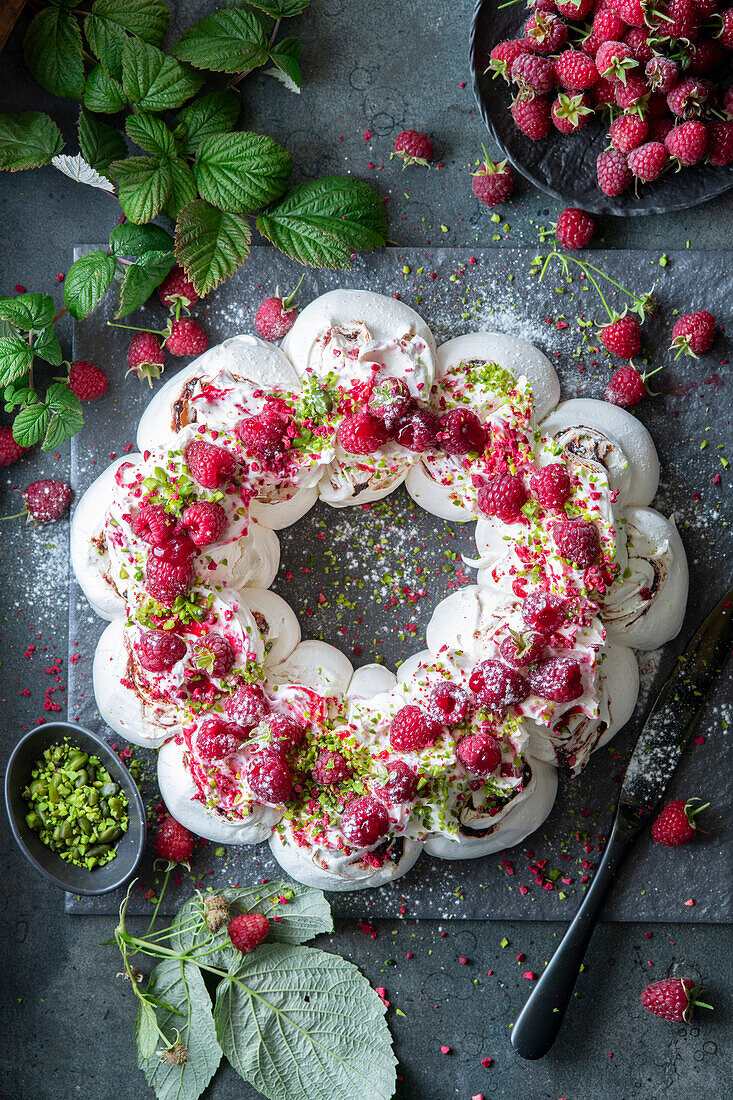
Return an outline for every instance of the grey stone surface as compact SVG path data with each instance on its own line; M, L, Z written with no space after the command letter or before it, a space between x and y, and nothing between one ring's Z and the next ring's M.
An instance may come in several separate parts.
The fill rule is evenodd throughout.
M393 1003L389 1015L403 1076L397 1095L406 1099L527 1096L528 1100L683 1100L706 1092L721 1097L729 1087L730 935L726 926L601 925L589 951L586 969L559 1044L541 1064L522 1064L509 1047L509 1027L531 987L523 972L540 972L564 926L556 923L380 921L375 941L346 920L323 944L352 958ZM537 227L555 219L560 206L521 183L497 226L471 197L468 164L479 156L484 135L469 91L466 43L471 0L437 0L429 5L388 0L367 4L344 0L315 0L311 13L300 21L304 50L305 91L298 100L262 76L244 85L244 119L287 143L303 177L345 170L372 180L388 198L391 237L400 245L538 245ZM0 924L2 939L0 1094L7 1100L69 1100L74 1097L143 1099L151 1095L135 1067L130 1000L118 978L113 949L98 946L113 929L110 917L75 918L63 914L62 896L30 872L13 845L3 819ZM45 672L66 649L67 533L63 525L38 532L10 522L0 529L0 575L2 579L2 751L5 756L17 733L43 717L46 688L58 688L50 697L64 707L66 673ZM55 275L68 268L74 243L103 238L117 216L109 198L80 189L50 169L20 176L0 176L0 294L18 284L59 294ZM717 249L731 242L731 197L664 219L603 220L604 241L611 247L685 248ZM665 976L680 963L704 976L717 1010L693 1027L676 1028L642 1014L637 995L649 979ZM23 70L20 48L25 16L1 58L2 110L50 109L71 138L76 104L51 100ZM388 157L394 135L407 124L433 132L444 167L431 173L400 170ZM13 486L50 474L69 476L68 447L58 456L31 455L0 476L3 515L15 511ZM209 1095L225 1100L255 1095L228 1070L217 1077ZM707 478L698 485L712 542L723 535L714 518L716 491ZM174 6L174 36L212 5L182 0ZM710 423L718 417L728 383L711 409ZM484 1055L495 1059L487 1071L479 1063Z

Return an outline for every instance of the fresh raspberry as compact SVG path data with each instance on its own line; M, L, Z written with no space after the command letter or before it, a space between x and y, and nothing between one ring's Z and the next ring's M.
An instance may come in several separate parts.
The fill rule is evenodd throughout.
M551 104L551 119L553 124L560 133L566 134L573 133L584 127L594 113L589 96L585 93L570 96L565 93L560 93Z
M182 267L174 265L169 273L157 289L157 293L162 305L174 311L184 308L189 309L195 305L199 297L192 282L188 277Z
M258 308L255 318L255 326L258 333L262 338L271 341L283 338L293 326L298 315L297 305L292 304L294 293L284 299L277 294L264 300Z
M595 59L596 68L600 75L610 77L625 83L630 69L638 68L638 62L632 51L631 47L625 43L618 41L604 41L599 49Z
M400 709L393 717L390 727L390 743L395 750L406 752L419 752L434 743L436 732L435 725L418 706L408 704Z
M539 660L544 652L547 642L546 636L541 633L530 631L522 635L513 631L507 637L503 639L499 647L499 652L503 661L513 668L523 668Z
M564 89L573 92L579 92L591 88L597 81L599 77L599 72L592 60L580 51L569 49L561 53L555 61L555 75L558 82Z
M169 631L156 631L143 631L134 647L140 664L148 671L158 673L169 670L186 655L187 647L183 639Z
M568 34L568 27L559 16L553 12L535 11L529 18L525 24L524 33L531 46L533 52L545 56L557 53L566 45Z
M367 412L361 412L344 419L338 429L338 439L343 450L350 454L361 455L373 454L386 444L389 438L389 432L384 422Z
M683 119L701 118L706 114L712 98L711 87L707 81L699 78L688 77L678 82L667 95L667 105L672 114Z
M695 357L709 350L715 337L716 323L712 314L704 310L700 310L679 318L673 327L671 348Z
M604 400L619 407L628 408L640 402L646 394L646 390L643 377L632 364L617 368L612 374L604 393Z
M401 379L393 377L387 377L376 382L372 389L368 402L368 410L370 414L390 426L407 414L413 405L413 401L406 383Z
M605 348L613 354L624 359L631 359L639 354L641 346L641 328L638 318L631 314L624 314L601 327L599 337Z
M518 475L504 474L497 474L490 478L478 488L477 501L479 511L487 516L493 516L507 523L517 522L522 516L521 509L528 499L528 493L522 480Z
M597 177L599 186L606 195L614 197L624 192L631 184L633 176L628 167L627 156L616 149L602 151L597 158Z
M537 501L546 509L561 508L570 496L571 490L571 480L565 467L560 463L554 463L542 468L532 476L530 483L531 492Z
M614 120L609 129L609 137L614 148L622 153L627 154L645 142L649 132L649 124L644 118L636 114L624 114Z
M601 45L603 40L596 37L591 30L579 43L580 50L589 57L594 60L597 52Z
M281 714L269 714L264 720L273 745L280 751L286 753L290 752L302 742L305 736L305 730L296 720L289 716Z
M733 162L733 121L727 120L714 120L708 124L707 158L710 164L718 166L724 166Z
M481 704L495 711L502 711L509 707L522 702L528 695L529 687L525 678L515 669L510 667L497 660L489 659L475 665L469 680L469 687Z
M272 805L280 805L286 802L292 791L292 779L286 759L282 754L273 751L257 752L248 762L245 771L245 777L255 799L260 803Z
M224 710L230 719L245 730L250 731L266 717L269 707L263 691L258 685L251 684L240 686L229 698L224 705Z
M235 651L230 641L220 633L210 632L200 639L196 645L197 655L197 664L211 676L220 679L229 673L235 664Z
M335 750L323 749L319 754L311 770L312 778L317 785L325 787L339 784L352 776L352 769L343 755Z
M661 40L674 42L693 43L699 34L699 17L692 0L667 0L664 16L658 16L654 22L654 29L657 35Z
M432 159L434 150L431 138L426 134L413 130L404 130L397 135L394 142L394 151L390 157L396 156L403 161L403 167L415 164L427 166Z
M30 483L21 493L28 514L38 523L48 523L56 521L65 513L69 506L71 498L71 489L64 481L47 478Z
M176 518L169 514L162 505L144 505L135 514L132 521L132 530L134 535L152 546L162 547L172 537L176 527Z
M82 401L91 401L100 397L108 390L108 379L106 374L102 369L87 361L81 360L75 360L70 367L67 387Z
M194 847L194 839L191 833L171 816L167 816L161 822L155 837L154 845L157 856L172 863L186 863L192 858Z
M578 660L568 657L551 657L530 667L528 673L529 681L533 693L549 700L561 703L570 702L580 697L584 692Z
M584 19L593 8L594 0L556 0L556 7L558 12L566 18L576 21Z
M357 848L369 848L387 835L389 828L389 817L386 807L371 795L362 795L347 803L342 813L341 830L347 842Z
M491 50L488 68L484 71L487 73L491 70L494 76L500 75L508 82L510 81L511 69L514 60L521 54L531 51L532 47L528 40L524 39L502 41Z
M609 5L611 9L619 14L627 25L639 27L644 27L646 20L646 10L647 0L610 0Z
M499 766L502 758L501 749L496 739L490 734L486 732L478 732L466 736L460 739L457 745L456 752L457 758L467 771L483 778L487 778L494 773Z
M690 978L671 977L649 984L640 995L641 1004L654 1015L669 1022L682 1023L689 1023L695 1006L707 1008L713 1007L697 1000L700 990Z
M619 14L608 9L596 10L593 20L592 27L593 33L600 43L611 41L620 41L626 29L626 24Z
M239 750L245 738L244 731L230 723L225 722L218 718L204 720L196 738L196 749L203 763L207 764L217 760L221 760Z
M656 54L646 63L645 72L648 84L653 90L665 95L679 82L680 68L678 62L662 55Z
M472 176L472 188L475 196L483 205L494 206L506 201L512 193L515 183L515 177L512 169L506 160L498 162L492 162L486 154L484 161Z
M216 542L222 534L227 524L227 515L223 507L217 502L202 501L188 505L182 513L181 520L192 540L197 547L203 547Z
M171 321L170 331L165 340L165 347L172 354L176 356L185 356L200 355L208 349L208 336L202 327L194 320L186 317Z
M628 27L622 36L621 41L631 49L633 55L640 65L645 65L654 55L653 41L645 29L638 27Z
M2 426L0 429L0 467L11 465L20 459L20 458L29 448L22 447L14 439L11 426Z
M513 62L511 72L513 82L517 84L521 98L533 95L545 95L553 88L555 81L553 63L547 58L531 53L527 53L518 56Z
M162 372L165 357L163 349L159 341L153 333L145 332L140 332L133 337L130 343L127 356L128 368L128 373L134 373L141 379L146 379L151 387L153 378L157 378Z
M379 789L377 793L382 800L391 805L411 802L415 799L418 789L418 777L414 770L403 761L394 761L387 764L388 778L384 786Z
M177 597L186 595L192 586L194 578L192 559L195 550L194 543L186 536L175 536L161 547L153 547L146 561L146 589L155 601L170 607Z
M710 72L722 65L725 59L725 51L717 41L706 39L693 43L689 48L690 61L688 71L695 74L702 74Z
M719 0L693 0L696 9L698 13L703 19L707 19L717 13L719 8Z
M663 143L667 135L673 127L673 121L669 118L656 118L651 121L648 136L651 141L658 141Z
M595 223L593 218L582 210L575 208L567 208L559 216L556 228L557 239L561 247L572 250L585 248L589 243L595 232Z
M648 109L648 105L650 97L650 90L643 76L635 72L627 73L626 81L617 81L615 89L615 102L624 111L635 109L637 113Z
M440 419L433 413L425 409L418 408L397 422L394 431L394 437L397 443L409 450L418 453L424 452L436 445L437 437L440 430Z
M665 139L665 147L670 156L681 166L692 166L699 163L705 155L708 137L708 132L705 124L698 120L690 120L674 126Z
M228 482L234 473L235 465L235 460L231 453L221 447L202 440L194 440L188 445L185 455L185 461L193 478L205 488L214 490L219 488Z
M450 726L458 725L465 721L469 712L470 696L465 689L447 680L432 690L427 702L428 713L434 721Z
M247 451L269 462L275 461L285 453L288 439L288 421L278 410L271 408L265 408L257 416L246 418L237 426L237 434Z
M449 455L462 455L472 452L479 454L483 452L488 432L475 412L462 408L448 412L441 418L438 439L445 453Z
M267 917L258 913L246 913L238 916L229 922L228 929L229 937L234 947L245 955L255 950L266 937L269 930L269 921Z
M733 85L732 87L727 88L724 94L723 103L723 109L729 116L733 116Z
M733 51L733 8L730 7L719 13L721 25L721 29L718 36L720 43L726 51Z
M521 611L523 620L530 628L543 634L548 637L553 633L565 622L567 606L564 600L555 594L542 591L531 592L524 600Z
M590 91L590 98L593 105L596 109L608 106L617 107L615 93L617 81L606 77L600 77L598 81Z
M542 96L535 96L531 99L518 99L512 103L510 110L515 123L522 133L532 140L539 140L547 136L551 128L549 100Z
M652 828L652 838L663 846L675 847L688 842L694 838L698 831L695 816L700 812L708 807L709 803L702 805L694 805L701 800L694 798L689 800L681 799L676 799L668 803L657 818Z
M580 519L573 519L563 522L555 523L552 528L552 535L560 555L573 563L581 570L586 570L595 564L600 554L600 537L597 527L593 523Z

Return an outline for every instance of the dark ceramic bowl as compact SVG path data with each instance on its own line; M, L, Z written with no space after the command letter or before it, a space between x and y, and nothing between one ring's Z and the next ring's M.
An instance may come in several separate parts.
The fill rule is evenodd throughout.
M5 777L5 803L13 834L26 859L45 877L56 886L71 893L90 896L108 893L118 888L131 878L142 857L146 835L145 811L138 788L126 768L102 738L73 723L60 721L46 723L31 730L17 744L9 760ZM30 828L24 818L29 809L21 794L29 781L31 771L45 750L66 737L90 755L96 755L125 793L128 803L129 827L117 844L117 856L106 864L91 871L66 862L42 843L37 833Z
M547 138L535 142L525 136L516 126L510 113L511 87L501 78L485 72L491 51L498 42L519 37L530 10L521 2L500 9L500 0L477 0L471 28L469 48L474 91L480 111L488 129L515 169L537 187L570 205L601 215L633 216L681 211L719 196L733 187L733 165L719 167L703 164L677 172L667 171L657 181L639 186L638 198L633 186L617 197L606 196L597 185L596 158L607 144L608 117L599 113L575 135L561 135L553 128Z

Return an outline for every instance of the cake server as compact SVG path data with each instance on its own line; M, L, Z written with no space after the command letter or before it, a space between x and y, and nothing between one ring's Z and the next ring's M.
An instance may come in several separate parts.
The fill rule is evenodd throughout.
M594 878L573 921L514 1025L510 1042L524 1059L539 1059L548 1052L559 1032L586 950L606 897L633 842L657 810L708 696L729 658L733 641L733 592L732 588L718 603L699 628L657 697L638 739L626 772L608 841Z

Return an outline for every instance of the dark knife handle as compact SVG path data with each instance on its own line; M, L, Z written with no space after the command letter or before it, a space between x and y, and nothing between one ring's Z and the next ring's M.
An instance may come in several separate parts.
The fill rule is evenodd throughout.
M615 817L613 828L594 878L577 913L550 962L525 1005L512 1030L511 1041L514 1048L524 1058L530 1060L541 1058L549 1051L559 1032L590 940L605 900L637 832Z

